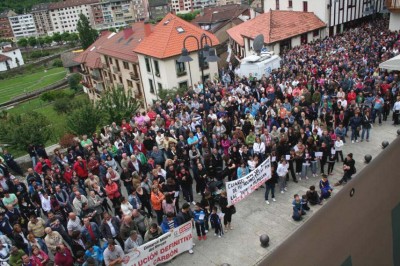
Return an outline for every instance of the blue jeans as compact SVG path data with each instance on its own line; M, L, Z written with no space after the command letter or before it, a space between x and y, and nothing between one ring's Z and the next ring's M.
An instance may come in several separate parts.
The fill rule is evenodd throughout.
M319 162L315 161L311 161L311 168L312 174L316 174L317 172L317 163Z
M382 109L384 108L379 108L381 109L373 109L372 114L372 118L374 124L377 116L378 118L379 124L383 123L382 122Z
M369 140L369 136L370 128L363 128L362 131L361 140L365 139L364 138L365 132L366 134L366 140Z
M301 175L303 179L304 178L307 176L307 173L310 168L311 171L311 164L306 165L304 162L302 165L302 171Z
M352 140L356 141L357 139L358 131L357 133L357 128L353 128L352 126L351 140L354 141Z
M274 196L275 190L275 184L271 185L267 184L266 186L265 197L266 202L268 199L269 193L271 190L271 194L272 198L275 198L275 194Z

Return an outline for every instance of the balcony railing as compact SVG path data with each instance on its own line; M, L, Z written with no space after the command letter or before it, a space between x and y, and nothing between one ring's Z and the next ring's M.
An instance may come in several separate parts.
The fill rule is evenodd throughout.
M92 79L93 79L98 82L101 82L102 80L100 76L98 75L93 74L91 75Z
M117 74L120 74L120 69L117 68L119 67L113 66L113 72Z
M391 12L400 13L400 0L386 0L386 5L387 9Z

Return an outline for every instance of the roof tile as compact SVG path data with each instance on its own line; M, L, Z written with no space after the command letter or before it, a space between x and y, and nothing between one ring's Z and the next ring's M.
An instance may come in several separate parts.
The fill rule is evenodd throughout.
M192 35L199 39L203 33L212 39L212 45L218 45L219 43L218 39L212 34L180 18L173 14L167 14L154 28L153 32L140 43L134 50L137 53L146 55L162 59L167 58L181 54L184 39L188 36ZM190 51L196 51L198 48L195 40L191 39L187 39L186 44L186 48ZM184 32L178 32L177 28L182 28Z
M308 32L325 27L327 25L317 17L314 13L310 12L286 11L277 11L272 11L262 14L251 20L245 22L232 28L227 30L227 32L232 39L241 46L244 46L244 41L243 37L254 39L257 35L262 34L264 35L264 42L268 44L276 42L296 36Z

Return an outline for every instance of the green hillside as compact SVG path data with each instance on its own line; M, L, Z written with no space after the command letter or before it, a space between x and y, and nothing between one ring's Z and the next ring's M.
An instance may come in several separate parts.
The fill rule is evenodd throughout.
M31 10L32 6L40 3L51 2L56 2L60 0L13 0L15 1L9 0L0 0L0 12L2 12L5 10L9 9L13 10L17 13L22 15L25 11L27 13Z

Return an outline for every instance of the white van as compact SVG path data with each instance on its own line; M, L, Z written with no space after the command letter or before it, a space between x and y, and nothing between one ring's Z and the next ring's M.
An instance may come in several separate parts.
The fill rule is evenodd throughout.
M262 53L259 55L252 55L245 58L241 60L240 67L237 72L240 78L245 76L249 77L250 72L254 78L260 79L264 73L268 78L273 69L277 69L280 68L280 64L281 58L277 55L272 55L274 54L269 52L267 53Z

